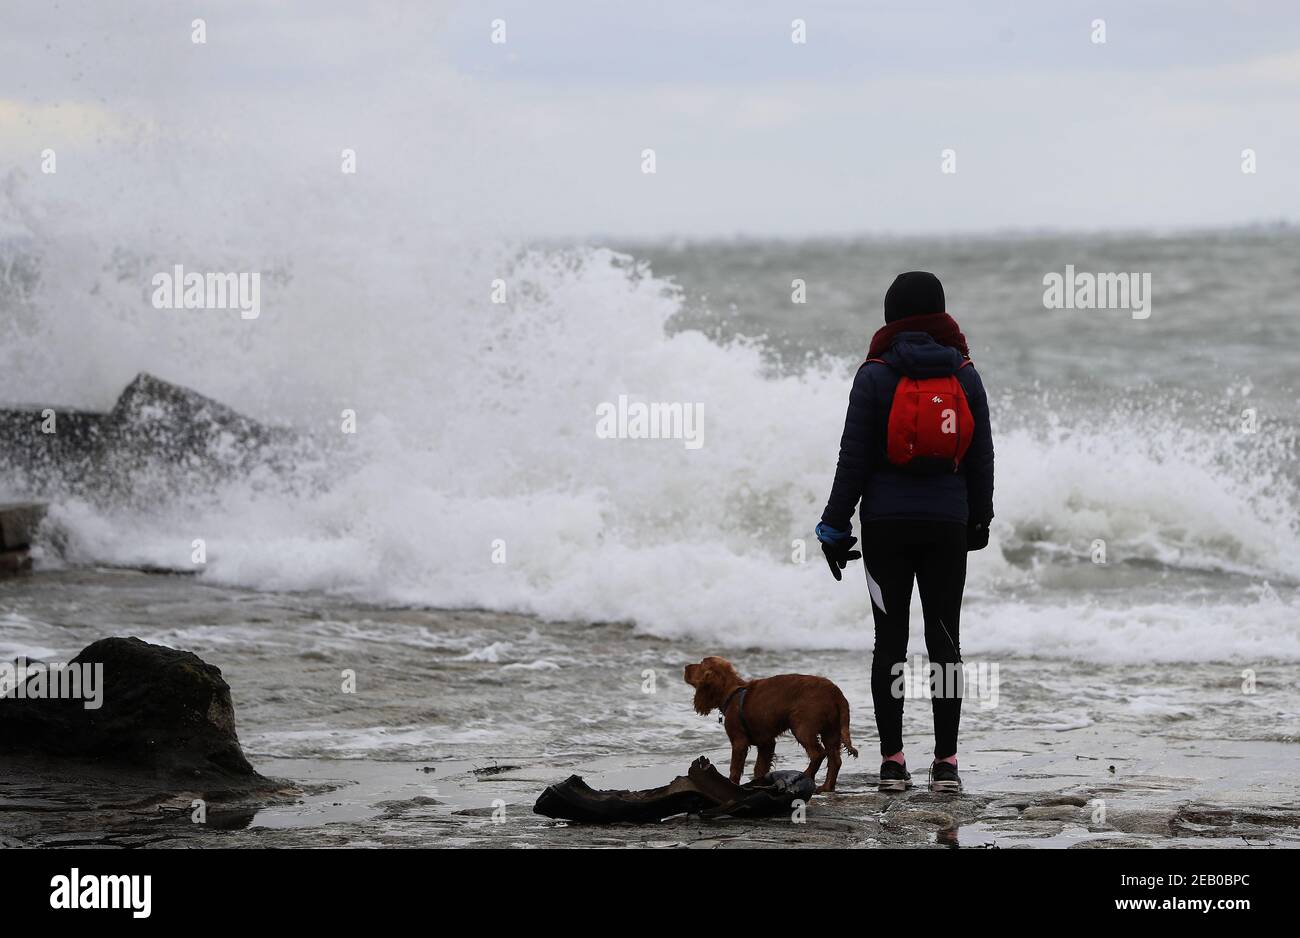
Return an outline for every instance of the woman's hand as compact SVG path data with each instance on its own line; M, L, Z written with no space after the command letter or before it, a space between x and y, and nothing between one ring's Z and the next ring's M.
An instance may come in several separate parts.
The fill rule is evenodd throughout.
M842 531L831 527L822 522L817 525L816 534L832 574L837 581L842 580L842 571L849 561L861 558L863 553L851 549L858 539L847 531Z

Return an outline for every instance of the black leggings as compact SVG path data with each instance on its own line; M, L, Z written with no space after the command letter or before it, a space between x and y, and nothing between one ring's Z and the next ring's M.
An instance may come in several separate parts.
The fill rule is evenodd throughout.
M903 750L902 725L904 702L901 671L906 664L912 584L915 577L923 607L926 646L931 666L931 694L937 760L956 754L961 704L961 682L959 624L966 569L967 545L966 526L952 521L867 521L862 532L864 563L869 581L875 625L875 640L872 668L872 692L882 758ZM948 669L934 666L957 665Z

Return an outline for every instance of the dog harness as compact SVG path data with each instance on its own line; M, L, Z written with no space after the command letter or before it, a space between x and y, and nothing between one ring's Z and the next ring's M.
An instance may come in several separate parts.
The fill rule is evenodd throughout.
M739 695L738 708L738 715L742 728L747 736L752 740L754 737L744 716L743 709L744 700L748 689L746 686L742 685L731 692L725 700L720 708L720 712L719 723L723 723L728 708L732 699Z

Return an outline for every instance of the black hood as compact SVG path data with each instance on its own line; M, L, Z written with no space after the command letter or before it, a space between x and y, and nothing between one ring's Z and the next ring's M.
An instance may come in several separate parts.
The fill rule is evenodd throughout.
M939 343L926 332L900 332L890 348L881 358L908 377L917 378L940 377L955 374L966 360L957 350Z

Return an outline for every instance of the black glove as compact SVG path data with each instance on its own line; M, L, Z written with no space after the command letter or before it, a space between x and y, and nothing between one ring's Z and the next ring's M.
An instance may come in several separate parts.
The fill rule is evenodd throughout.
M840 539L835 543L821 542L821 546L832 574L837 581L842 580L842 571L850 560L862 558L862 551L850 550L857 541L855 536Z
M985 548L989 542L989 530L990 520L974 521L969 522L967 526L967 551L976 551Z

